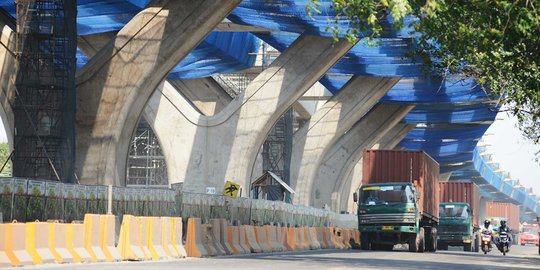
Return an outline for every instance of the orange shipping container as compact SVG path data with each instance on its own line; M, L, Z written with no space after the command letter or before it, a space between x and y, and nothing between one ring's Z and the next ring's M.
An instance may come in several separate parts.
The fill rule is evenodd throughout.
M507 218L507 223L510 228L515 231L519 231L520 215L520 211L519 206L510 203L494 202L487 202L486 209L486 218L500 217Z
M471 207L473 215L473 221L475 225L481 224L480 215L480 194L479 187L475 184L471 182L440 182L439 185L440 198L440 202L463 202L468 203Z
M383 150L365 150L363 157L363 175L362 184L401 182L412 182L416 189L420 193L419 208L422 214L438 220L439 210L439 164L428 155L421 151Z

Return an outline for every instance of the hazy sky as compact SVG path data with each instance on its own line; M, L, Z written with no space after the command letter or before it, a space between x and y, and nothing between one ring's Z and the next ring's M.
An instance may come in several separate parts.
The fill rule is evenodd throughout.
M520 184L526 187L532 187L535 194L540 195L540 164L534 161L535 153L540 151L540 145L535 145L525 139L517 126L517 119L507 113L499 113L496 119L502 119L497 121L489 128L484 137L485 144L488 144L487 152L493 154L493 161L500 163L500 169L510 173L512 178L520 180Z

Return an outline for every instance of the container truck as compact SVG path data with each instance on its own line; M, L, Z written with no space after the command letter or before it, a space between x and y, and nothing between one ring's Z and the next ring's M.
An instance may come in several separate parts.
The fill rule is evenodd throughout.
M359 193L354 193L353 198L358 206L358 221L361 234L361 249L384 250L392 250L395 244L408 244L410 252L437 251L437 233L439 202L439 164L428 155L421 151L383 150L365 150L363 156L363 165L362 184L359 189Z
M512 231L518 231L520 223L520 211L519 206L511 203L495 202L487 202L486 207L486 218L494 221L493 227L498 227L500 219L505 219L507 222L507 226L509 226Z
M478 186L471 182L439 182L440 203L439 212L438 241L437 245L439 250L447 250L449 246L462 246L464 251L479 251L479 239L477 233L479 229L479 217L480 195Z

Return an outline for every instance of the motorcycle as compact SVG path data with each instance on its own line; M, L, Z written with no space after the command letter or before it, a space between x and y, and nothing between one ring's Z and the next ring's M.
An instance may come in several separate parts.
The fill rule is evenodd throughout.
M481 233L481 248L484 253L485 254L486 254L491 251L492 232L487 230L483 230Z
M500 252L503 253L504 257L509 251L510 241L508 234L509 233L502 231L504 232L500 232L498 237L497 246Z

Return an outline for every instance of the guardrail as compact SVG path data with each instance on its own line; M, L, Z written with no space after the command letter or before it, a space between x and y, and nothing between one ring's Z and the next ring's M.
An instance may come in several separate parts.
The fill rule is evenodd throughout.
M190 217L197 217L205 221L217 218L225 219L235 224L282 224L292 226L309 226L313 227L334 226L345 228L356 228L357 221L355 216L335 213L328 210L294 205L278 201L272 201L243 198L234 198L218 195L188 193L176 188L112 187L112 213L121 219L126 214L137 216L178 216L186 219ZM67 184L49 181L14 178L0 178L0 209L5 223L14 220L21 222L27 222L37 220L57 220L68 222L83 220L85 214L107 214L108 199L108 186L96 185L85 185Z

